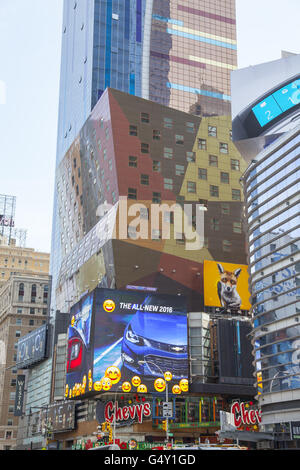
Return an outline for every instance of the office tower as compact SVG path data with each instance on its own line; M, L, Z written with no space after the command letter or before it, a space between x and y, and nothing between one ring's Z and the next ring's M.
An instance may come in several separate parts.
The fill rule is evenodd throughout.
M218 1L212 0L179 2L171 0L162 2L158 0L138 0L119 2L111 0L65 0L64 4L63 21L61 74L57 151L57 166L75 139L87 118L106 88L111 87L186 112L197 115L230 115L230 72L236 67L237 59L236 53L235 8L235 0ZM57 188L55 185L51 258L51 273L53 277L53 288L56 284L59 268L63 255L60 248L61 236L58 220ZM51 296L55 304L54 291Z
M15 402L17 390L16 384L19 376L23 371L17 371L17 352L16 345L19 339L33 330L47 322L49 310L50 275L42 269L34 272L12 274L8 280L0 287L0 398L1 396L0 416L1 450L10 449L16 444L18 425L18 416L15 415ZM39 398L46 396L47 401L49 394L48 384L35 382L36 393ZM39 342L36 342L35 348L39 348Z
M257 398L262 411L262 423L264 430L274 437L276 447L297 447L297 422L300 418L299 343L300 334L299 323L299 255L300 251L299 182L300 169L299 146L299 117L300 101L299 96L300 80L299 71L300 55L283 57L279 60L234 72L233 85L233 136L244 157L249 162L249 166L243 177L245 198L245 215L248 228L248 251L253 323L252 338L257 380Z

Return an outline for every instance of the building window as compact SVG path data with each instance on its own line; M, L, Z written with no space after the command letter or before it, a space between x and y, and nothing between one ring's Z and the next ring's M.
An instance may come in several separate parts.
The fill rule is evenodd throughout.
M206 150L207 146L206 148L206 139L198 138L198 149L202 150Z
M218 157L214 155L209 155L209 165L214 167L218 167Z
M212 218L210 221L210 227L212 231L219 231L220 227L220 223L219 219L215 218Z
M203 168L198 168L198 178L203 180L207 180L207 169Z
M152 201L153 203L160 204L161 202L161 193L159 192L153 192Z
M161 231L162 230L156 229L152 229L152 237L151 235L152 240L160 240L162 238Z
M196 182L188 181L187 184L187 192L190 193L196 193Z
M161 172L161 162L159 161L155 161L154 159L152 166L153 171L156 172Z
M184 174L184 165L176 164L175 169L175 174L178 176L183 176Z
M215 126L210 126L209 124L208 129L208 136L215 137L217 137L217 127Z
M172 128L173 126L173 120L170 118L165 117L164 120L164 128Z
M149 144L147 143L141 143L141 153L149 153Z
M141 176L140 181L142 185L149 185L149 175L143 174L141 174Z
M129 167L137 168L137 157L135 156L129 156Z
M35 303L36 301L36 284L33 284L31 288L31 303Z
M184 136L182 135L177 135L176 133L175 138L175 143L178 145L183 145L184 143Z
M145 123L149 123L150 121L150 115L148 113L142 112L141 115L141 122Z
M219 187L214 185L210 185L210 196L213 197L219 197Z
M23 302L24 296L24 285L22 282L19 286L18 300L19 302Z
M160 130L153 130L153 140L160 140Z
M46 304L48 303L48 285L46 285L44 286L43 295L43 303Z
M229 173L225 172L221 172L220 175L220 179L221 183L228 184L229 184Z
M232 199L237 201L241 201L241 191L238 189L232 189Z
M164 158L171 159L173 158L173 149L171 148L164 147Z
M195 162L195 152L186 152L186 156L187 162Z
M242 223L240 222L233 222L233 232L236 233L240 233L238 234L242 233Z
M241 171L240 170L240 163L238 159L231 159L231 170Z
M168 178L164 178L164 189L173 190L173 179Z
M224 252L231 252L231 245L232 245L230 241L226 240L223 240L222 243L222 248Z
M17 337L21 337L21 331L20 330L16 330L15 335Z
M227 203L222 203L221 206L221 213L224 215L229 215L230 213L230 205Z
M129 135L133 136L137 136L138 135L137 130L137 126L133 125L130 125L129 128Z
M31 315L35 314L35 309L31 307L30 308L30 313Z
M186 131L190 133L194 133L195 131L195 126L193 122L186 122Z
M220 153L227 154L228 154L228 144L226 143L220 142L219 147L219 149Z
M137 190L134 188L128 188L128 199L135 199L136 201L137 197Z

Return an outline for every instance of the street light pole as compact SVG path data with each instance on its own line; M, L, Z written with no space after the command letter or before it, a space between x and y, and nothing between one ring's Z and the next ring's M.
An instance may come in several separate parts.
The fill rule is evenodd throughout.
M168 408L168 402L169 404L168 397L168 382L165 378L164 374L162 370L158 365L151 361L138 361L140 365L141 364L146 364L150 363L154 365L154 366L158 368L164 378L166 385L166 396L167 410ZM168 445L169 439L169 418L170 417L166 416L166 441Z

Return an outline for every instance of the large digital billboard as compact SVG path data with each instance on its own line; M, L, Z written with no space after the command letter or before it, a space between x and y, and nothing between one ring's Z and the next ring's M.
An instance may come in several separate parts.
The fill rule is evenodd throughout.
M94 292L77 304L77 318L74 308L71 312L71 321L69 329L69 348L66 383L66 397L72 398L91 392L111 392L165 393L167 387L169 393L178 394L188 390L188 368L187 321L186 298L178 296L97 288ZM90 335L85 337L77 328L76 317L81 331L82 305L88 300L91 304L88 329Z
M29 367L34 364L41 361L47 357L47 353L46 346L47 348L48 326L45 324L30 333L24 336L18 340L17 349L17 359L16 364L17 368L22 369Z
M249 277L247 265L233 264L208 260L204 260L204 302L206 306L220 307L225 309L236 310L250 310L251 306L250 301L250 295L248 287Z

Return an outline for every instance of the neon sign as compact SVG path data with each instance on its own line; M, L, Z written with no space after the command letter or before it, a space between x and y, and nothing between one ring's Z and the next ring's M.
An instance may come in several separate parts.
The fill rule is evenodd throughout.
M118 402L113 402L111 401L106 404L104 411L105 420L110 423L121 421L133 420L137 418L138 422L141 423L143 422L143 417L147 418L151 416L151 408L150 403L146 402L141 404L135 404L119 407Z
M235 402L234 402L231 407L231 414L233 414L234 420L234 424L237 428L244 424L245 425L253 425L261 423L261 410L256 409L252 408L250 409L246 409L245 403Z

